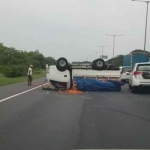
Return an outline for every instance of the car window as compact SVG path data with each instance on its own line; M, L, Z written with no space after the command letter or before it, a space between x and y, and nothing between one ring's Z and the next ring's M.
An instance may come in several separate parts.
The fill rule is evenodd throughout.
M137 71L150 71L150 64L141 64L137 66Z
M131 72L132 71L132 67L125 67L121 70L124 72Z

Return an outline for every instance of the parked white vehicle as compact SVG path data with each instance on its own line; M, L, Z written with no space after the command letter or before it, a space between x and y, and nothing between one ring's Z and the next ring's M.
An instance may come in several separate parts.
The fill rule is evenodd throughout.
M121 81L122 80L126 82L129 82L129 78L132 70L132 67L130 66L123 66L121 67L120 68L120 72L121 76L120 74Z
M129 88L131 89L132 93L136 93L137 91L137 89L145 87L150 87L150 62L145 62L147 63L136 63L134 66L133 71L132 71L130 76L129 79Z

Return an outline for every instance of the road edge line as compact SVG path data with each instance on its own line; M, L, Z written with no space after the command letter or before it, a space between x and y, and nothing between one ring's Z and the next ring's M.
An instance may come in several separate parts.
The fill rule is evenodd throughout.
M18 96L29 92L41 87L48 84L48 83L44 84L43 84L39 86L33 88L19 93L5 98L1 99L0 98L0 103L10 99Z

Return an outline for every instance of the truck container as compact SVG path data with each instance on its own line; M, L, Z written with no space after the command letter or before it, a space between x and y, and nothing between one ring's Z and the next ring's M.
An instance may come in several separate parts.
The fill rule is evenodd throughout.
M149 54L145 52L146 53L142 52L131 52L131 53L124 56L123 61L123 66L132 66L133 67L135 63L146 62L150 61L149 60Z

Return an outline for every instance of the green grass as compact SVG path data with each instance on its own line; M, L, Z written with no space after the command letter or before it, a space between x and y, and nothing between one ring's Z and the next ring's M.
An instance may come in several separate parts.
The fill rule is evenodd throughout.
M24 82L28 80L27 76L13 78L9 78L5 77L1 72L0 74L0 86L2 86L12 84L23 82ZM33 76L33 80L36 79L41 78L46 76L46 72L44 71L42 71L41 74L34 74Z

